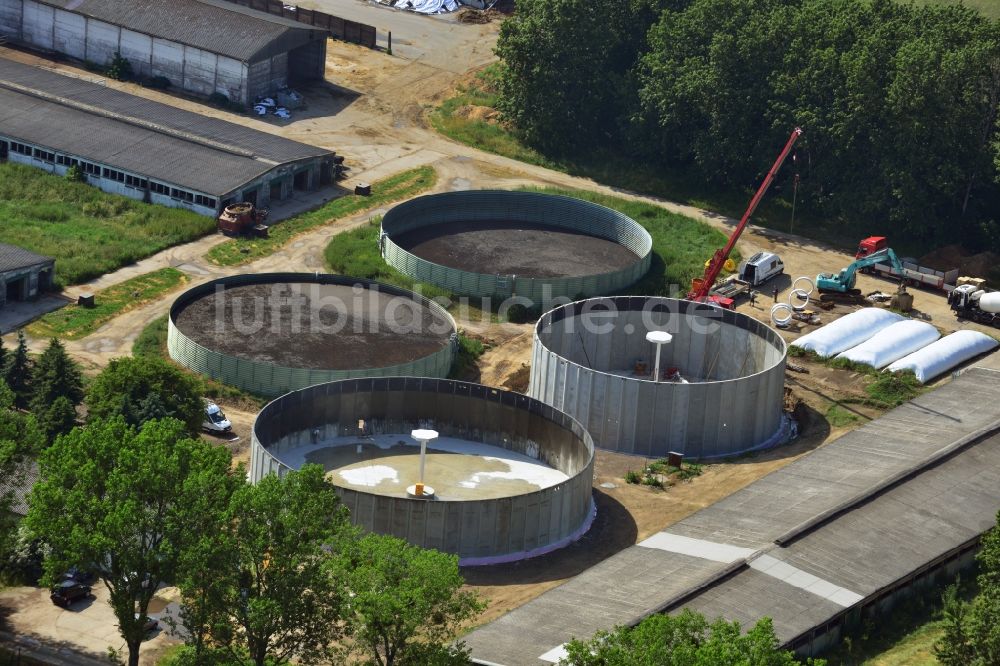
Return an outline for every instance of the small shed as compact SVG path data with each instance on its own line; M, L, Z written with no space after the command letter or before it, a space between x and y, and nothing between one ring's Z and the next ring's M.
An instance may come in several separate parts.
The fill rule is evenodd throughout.
M42 292L51 290L53 285L54 259L37 254L17 246L0 243L0 308L10 302L34 300Z

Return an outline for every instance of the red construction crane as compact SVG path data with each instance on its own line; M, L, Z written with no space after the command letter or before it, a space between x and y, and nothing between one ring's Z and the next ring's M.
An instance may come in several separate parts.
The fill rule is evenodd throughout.
M698 301L711 300L725 307L732 309L733 305L732 299L709 297L711 290L715 284L717 278L736 243L749 222L750 218L772 182L783 163L791 151L795 142L802 133L801 128L796 127L792 132L787 142L748 206L739 223L730 236L726 245L723 249L717 250L708 263L703 276L692 280L692 288L687 296L687 300Z

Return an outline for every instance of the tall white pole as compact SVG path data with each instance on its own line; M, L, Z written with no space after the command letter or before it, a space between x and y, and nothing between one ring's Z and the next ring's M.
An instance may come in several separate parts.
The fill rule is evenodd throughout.
M672 339L672 335L664 331L654 331L647 332L646 337L647 341L654 343L656 346L656 354L653 379L654 382L659 382L660 378L660 369L661 349L663 344L669 343Z
M439 433L433 430L423 429L418 429L411 432L411 437L420 443L419 476L418 480L416 484L407 488L407 491L410 496L422 499L434 496L434 489L428 486L425 486L424 481L426 454L426 449L428 441L435 439L439 436Z
M425 468L426 450L427 440L423 438L420 442L420 454L419 471L418 482L423 485L424 479Z

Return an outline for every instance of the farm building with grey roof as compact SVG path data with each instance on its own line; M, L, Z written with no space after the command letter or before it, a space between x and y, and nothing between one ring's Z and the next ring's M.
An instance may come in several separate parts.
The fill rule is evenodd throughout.
M324 77L327 32L297 22L219 0L0 0L0 35L10 41L104 66L110 63L117 51L129 61L135 74L145 77L164 77L177 87L200 95L225 94L230 100L244 105L286 86Z
M262 206L290 197L295 190L310 191L333 182L333 152L218 119L209 118L80 79L0 58L0 160L29 164L61 175L75 165L84 173L87 181L103 190L154 203L189 209L205 215L216 215L224 205L247 200Z

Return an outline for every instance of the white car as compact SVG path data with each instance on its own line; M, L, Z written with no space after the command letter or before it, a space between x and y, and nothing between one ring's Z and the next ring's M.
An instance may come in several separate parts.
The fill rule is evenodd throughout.
M204 421L202 425L203 429L211 433L229 433L231 430L231 423L219 407L215 403L206 401Z

